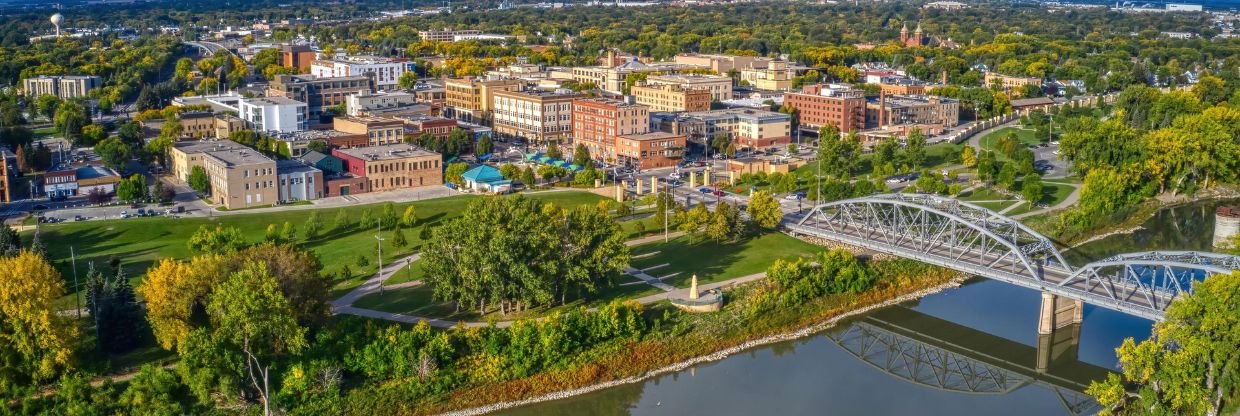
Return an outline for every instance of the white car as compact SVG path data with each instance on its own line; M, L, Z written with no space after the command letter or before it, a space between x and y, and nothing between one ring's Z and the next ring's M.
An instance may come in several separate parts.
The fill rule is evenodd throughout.
M1050 145L1054 146L1058 146L1060 144L1059 141L1055 140L1050 142Z
M677 172L672 172L674 173L669 174L669 178L672 179L680 179L681 175Z

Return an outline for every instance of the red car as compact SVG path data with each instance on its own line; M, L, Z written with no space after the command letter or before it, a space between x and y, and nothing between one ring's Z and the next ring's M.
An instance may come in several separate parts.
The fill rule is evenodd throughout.
M725 193L722 191L717 190L713 192L712 191L712 195L719 197L721 197L725 196Z

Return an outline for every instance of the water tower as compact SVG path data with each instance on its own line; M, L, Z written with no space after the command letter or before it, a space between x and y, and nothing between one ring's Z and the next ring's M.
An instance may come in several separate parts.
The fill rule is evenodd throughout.
M56 30L56 36L60 38L60 26L64 19L63 15L59 13L54 13L50 18L50 22L55 26Z

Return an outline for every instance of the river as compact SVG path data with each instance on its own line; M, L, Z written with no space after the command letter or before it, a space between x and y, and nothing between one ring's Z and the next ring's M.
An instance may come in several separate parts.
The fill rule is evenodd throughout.
M1115 349L1126 337L1148 338L1152 322L1086 304L1079 332L1068 330L1058 340L1055 356L1047 367L1039 370L1036 326L1040 301L1040 293L991 280L974 279L961 287L847 321L836 327L806 338L762 347L686 370L585 395L508 410L500 414L516 416L599 415L929 415L1000 414L1005 416L1092 414L1099 408L1083 391L1090 381L1116 369ZM1069 262L1077 265L1118 253L1151 250L1210 250L1215 201L1160 210L1133 234L1111 236L1066 252Z

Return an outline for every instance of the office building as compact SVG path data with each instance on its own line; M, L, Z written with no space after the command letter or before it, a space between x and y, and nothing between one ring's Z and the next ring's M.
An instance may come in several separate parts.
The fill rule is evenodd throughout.
M1040 86L1042 82L1041 78L1018 76L1012 76L1000 74L993 72L986 72L984 76L984 86L989 87L997 87L1006 91L1010 91L1027 86Z
M481 35L483 31L477 30L453 30L446 28L439 30L418 31L419 37L423 40L438 42L454 42L457 36Z
M933 134L948 129L957 125L959 121L959 101L952 99L934 96L884 95L877 98L868 99L866 105L866 128L880 128L888 126L907 124L913 124L937 126L924 133Z
M364 177L366 185L370 192L377 192L443 184L443 172L441 154L417 148L407 144L387 145L348 149L332 149L332 155L342 159L346 171L354 177Z
M28 97L38 97L44 95L52 95L64 100L88 97L89 92L103 86L103 80L97 76L55 76L42 75L35 77L23 79L23 94Z
M521 137L536 143L552 142L557 143L572 136L572 111L573 101L584 97L584 94L565 90L550 92L530 90L526 91L504 91L496 92L493 97L495 109L493 127L498 135Z
M833 125L843 133L859 130L865 128L865 111L866 101L863 91L843 85L833 84L825 85L819 84L805 86L801 92L790 92L785 94L784 104L798 110L800 125L801 130L817 133L820 128L827 125Z
M309 129L306 117L307 107L305 103L282 97L275 97L244 98L238 103L239 116L247 125L251 129L262 132L279 132L284 133Z
M202 156L202 163L211 182L211 201L231 210L275 204L278 200L276 165L275 161L250 148L206 152Z
M652 86L639 83L630 89L636 103L648 106L652 112L672 112L705 111L710 109L712 97L711 92L704 88L688 88L678 85L656 85Z
M511 79L487 80L467 77L456 79L448 79L444 81L445 95L444 110L445 116L467 122L486 124L490 123L494 102L493 97L496 92L503 91L519 91L523 89L524 81Z
M791 140L791 116L783 113L743 108L726 109L679 114L663 113L652 114L652 127L668 133L686 135L688 140L706 146L718 135L723 135L733 142L735 149L760 150L785 147Z
M647 77L646 82L647 86L656 86L667 85L678 86L686 90L693 89L704 89L709 91L711 101L723 101L733 99L733 94L732 90L733 86L731 77L725 76L708 75L696 74L679 74L677 75L653 75Z
M183 183L188 183L190 173L194 167L204 167L203 157L207 152L227 150L249 149L245 146L228 140L202 140L200 141L183 141L175 142L169 150L169 168L174 177Z
M299 160L282 160L277 162L276 168L278 181L277 188L277 198L280 203L286 203L298 201L319 199L323 197L324 189L324 176L322 171Z
M333 122L333 129L340 132L357 135L364 135L368 138L367 146L378 146L403 143L405 136L404 124L400 119L371 117L336 117Z
M795 69L786 61L770 61L766 67L762 68L742 69L739 74L742 82L760 90L783 91L791 89L792 84L792 80L795 76Z
M364 115L368 112L380 110L390 110L417 105L417 99L415 94L401 91L371 93L363 91L346 97L346 110L348 115L353 117Z
M656 131L637 134L622 135L616 137L615 148L616 164L640 170L670 167L675 166L684 158L685 136Z
M374 56L347 56L316 60L311 64L310 75L322 78L332 78L373 75L376 87L382 89L395 88L398 84L400 76L405 72L412 69L412 63L408 61Z
M606 98L574 100L572 113L573 125L572 133L575 142L585 145L594 159L607 163L617 163L616 138L622 135L637 135L649 132L649 111L647 106Z
M281 66L288 68L295 68L301 73L310 73L311 65L318 55L309 47L304 45L282 45L280 50L281 56Z
M323 115L327 108L346 103L348 96L361 92L370 93L375 93L375 86L372 76L354 76L331 78L321 78L305 75L278 75L269 85L267 95L284 97L301 102L306 104L306 118L310 124L319 124L323 119Z

